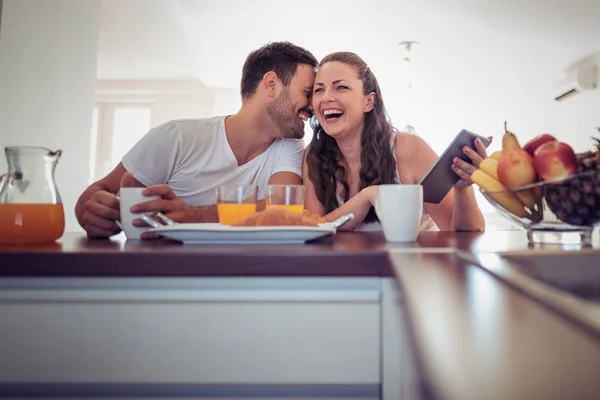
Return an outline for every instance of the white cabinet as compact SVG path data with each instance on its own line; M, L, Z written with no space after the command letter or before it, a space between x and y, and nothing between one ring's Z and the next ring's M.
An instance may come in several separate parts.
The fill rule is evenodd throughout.
M415 360L415 350L411 345L406 319L407 315L403 304L404 300L395 279L382 279L382 298L381 302L382 312L381 322L382 326L382 384L381 397L385 400L401 399L406 400L421 400L421 383Z
M45 384L56 390L83 385L107 385L113 388L111 395L119 395L119 390L133 390L155 384L163 385L162 389L198 391L246 386L249 393L254 390L296 393L308 390L308 397L325 396L329 393L363 392L366 399L379 394L382 372L381 279L375 278L184 278L157 278L93 279L68 278L64 279L0 279L0 384Z

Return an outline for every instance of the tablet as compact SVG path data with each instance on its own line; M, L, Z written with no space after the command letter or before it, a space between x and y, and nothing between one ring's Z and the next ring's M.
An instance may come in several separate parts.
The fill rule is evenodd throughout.
M471 163L470 159L463 151L463 147L468 146L475 150L474 140L479 138L487 149L491 142L489 138L481 136L467 130L463 129L458 134L426 174L419 182L423 187L423 201L427 203L440 203L460 178L451 168L454 158L458 157L466 162Z

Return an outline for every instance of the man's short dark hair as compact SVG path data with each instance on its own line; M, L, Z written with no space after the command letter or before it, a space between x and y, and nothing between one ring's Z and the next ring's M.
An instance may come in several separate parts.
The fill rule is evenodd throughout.
M271 71L275 72L285 86L289 84L296 71L299 64L309 64L315 69L318 63L317 59L307 50L291 43L286 41L282 42L272 42L250 53L245 61L242 72L241 85L241 92L242 100L246 100L254 94L259 83L267 72Z

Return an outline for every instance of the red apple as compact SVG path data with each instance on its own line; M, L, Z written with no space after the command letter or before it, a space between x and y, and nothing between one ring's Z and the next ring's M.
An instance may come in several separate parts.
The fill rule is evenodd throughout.
M526 143L523 147L524 150L528 152L531 156L534 156L536 149L547 142L556 141L556 137L555 139L552 135L545 133L544 133L532 139Z
M566 143L556 141L552 141L544 144L538 147L534 154L534 167L537 173L542 180L549 181L564 178L577 172L578 168L578 162L577 157L573 149Z

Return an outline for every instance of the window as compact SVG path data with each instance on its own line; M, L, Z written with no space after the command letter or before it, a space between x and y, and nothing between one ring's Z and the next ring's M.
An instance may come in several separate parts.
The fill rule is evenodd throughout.
M93 123L91 135L92 155L90 162L90 181L95 181L105 176L120 162L122 158L149 130L151 125L151 110L150 105L140 104L99 103L94 110L92 118Z
M92 183L94 180L94 173L96 165L96 151L98 139L98 131L99 115L99 111L97 107L95 107L92 114L92 127L91 131L90 154L89 170L90 172L89 179L89 183Z
M112 137L111 165L117 165L128 151L147 133L150 128L150 109L139 107L127 107L125 108L116 108L114 111Z

